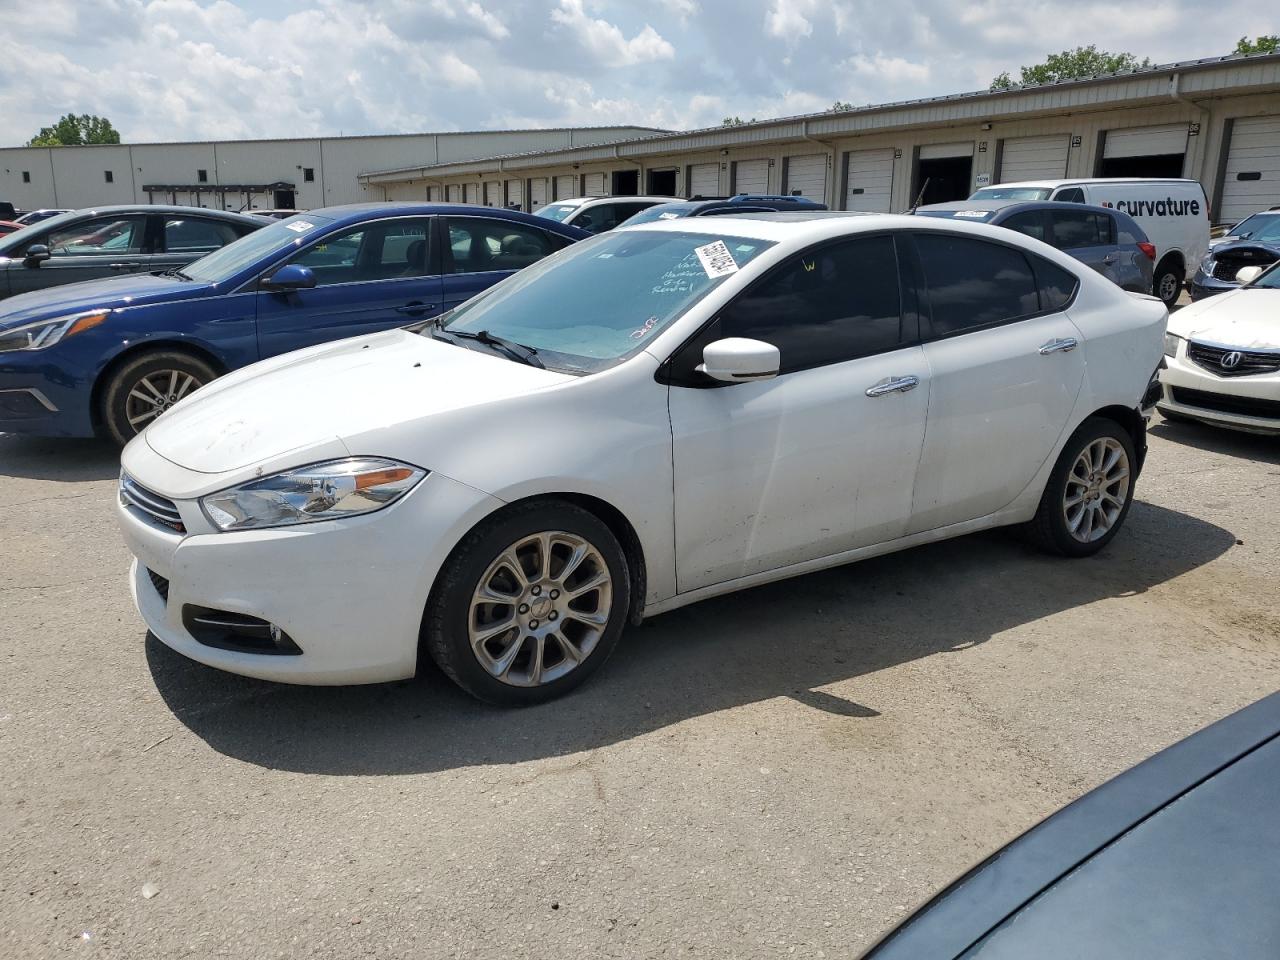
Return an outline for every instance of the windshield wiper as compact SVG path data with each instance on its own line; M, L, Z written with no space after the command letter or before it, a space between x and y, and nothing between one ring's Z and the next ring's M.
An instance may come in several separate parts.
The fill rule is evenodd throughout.
M492 334L486 330L474 331L462 331L446 328L441 331L448 336L471 340L499 349L510 358L544 370L546 365L539 359L535 348Z
M190 281L194 279L189 275L183 272L180 268L175 267L159 274L162 276L179 278L185 281Z

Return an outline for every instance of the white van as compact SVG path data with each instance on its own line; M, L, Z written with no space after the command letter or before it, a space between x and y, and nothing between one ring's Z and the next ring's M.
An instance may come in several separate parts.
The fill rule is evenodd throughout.
M1004 183L979 189L969 198L976 200L1047 200L1096 204L1125 212L1140 225L1156 248L1156 261L1153 285L1154 291L1170 308L1176 303L1185 282L1208 251L1210 234L1208 203L1200 182L1187 179L1116 178L1071 179Z

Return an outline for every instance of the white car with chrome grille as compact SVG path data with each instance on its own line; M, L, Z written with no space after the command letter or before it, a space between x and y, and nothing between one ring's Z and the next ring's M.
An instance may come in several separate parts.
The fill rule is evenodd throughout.
M384 681L410 676L429 658L476 697L508 704L537 702L568 691L602 665L627 624L715 595L993 526L1022 525L1033 540L1059 555L1086 556L1106 546L1126 519L1145 450L1144 404L1149 401L1168 314L1155 299L1126 293L1074 259L1017 232L963 223L877 215L783 213L678 220L618 230L572 246L498 284L439 320L277 357L223 377L164 414L124 450L118 518L135 559L132 587L145 624L168 646L202 663L265 679L324 684Z
M1280 264L1270 268L1246 267L1239 272L1244 283L1237 289L1187 305L1171 316L1165 341L1166 366L1160 373L1161 393L1157 406L1167 419L1191 419L1240 431L1269 434L1280 433Z

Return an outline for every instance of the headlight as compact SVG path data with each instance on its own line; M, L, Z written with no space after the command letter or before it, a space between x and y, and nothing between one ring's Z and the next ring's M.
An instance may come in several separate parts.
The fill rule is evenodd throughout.
M1178 346L1181 338L1167 332L1164 337L1164 343L1163 352L1165 356L1172 357L1176 357L1178 352Z
M1199 271L1207 275L1212 275L1215 261L1213 253L1210 253L1203 258L1199 266Z
M54 318L0 331L0 352L35 350L50 347L65 338L93 328L104 322L110 314L111 310L99 310Z
M201 504L210 521L222 531L274 527L350 517L379 510L403 496L426 474L424 470L395 461L377 458L353 458L310 465L263 478L204 497Z

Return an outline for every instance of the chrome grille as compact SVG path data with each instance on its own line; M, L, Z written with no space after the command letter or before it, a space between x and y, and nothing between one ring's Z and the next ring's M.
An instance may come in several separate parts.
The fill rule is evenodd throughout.
M185 533L185 525L174 502L143 487L126 474L121 475L119 494L121 503L145 518L175 532Z
M1187 353L1188 359L1222 377L1233 377L1280 372L1280 352L1246 351L1215 345L1192 341L1188 343ZM1224 368L1222 360L1231 353L1239 353L1239 361L1233 366Z

